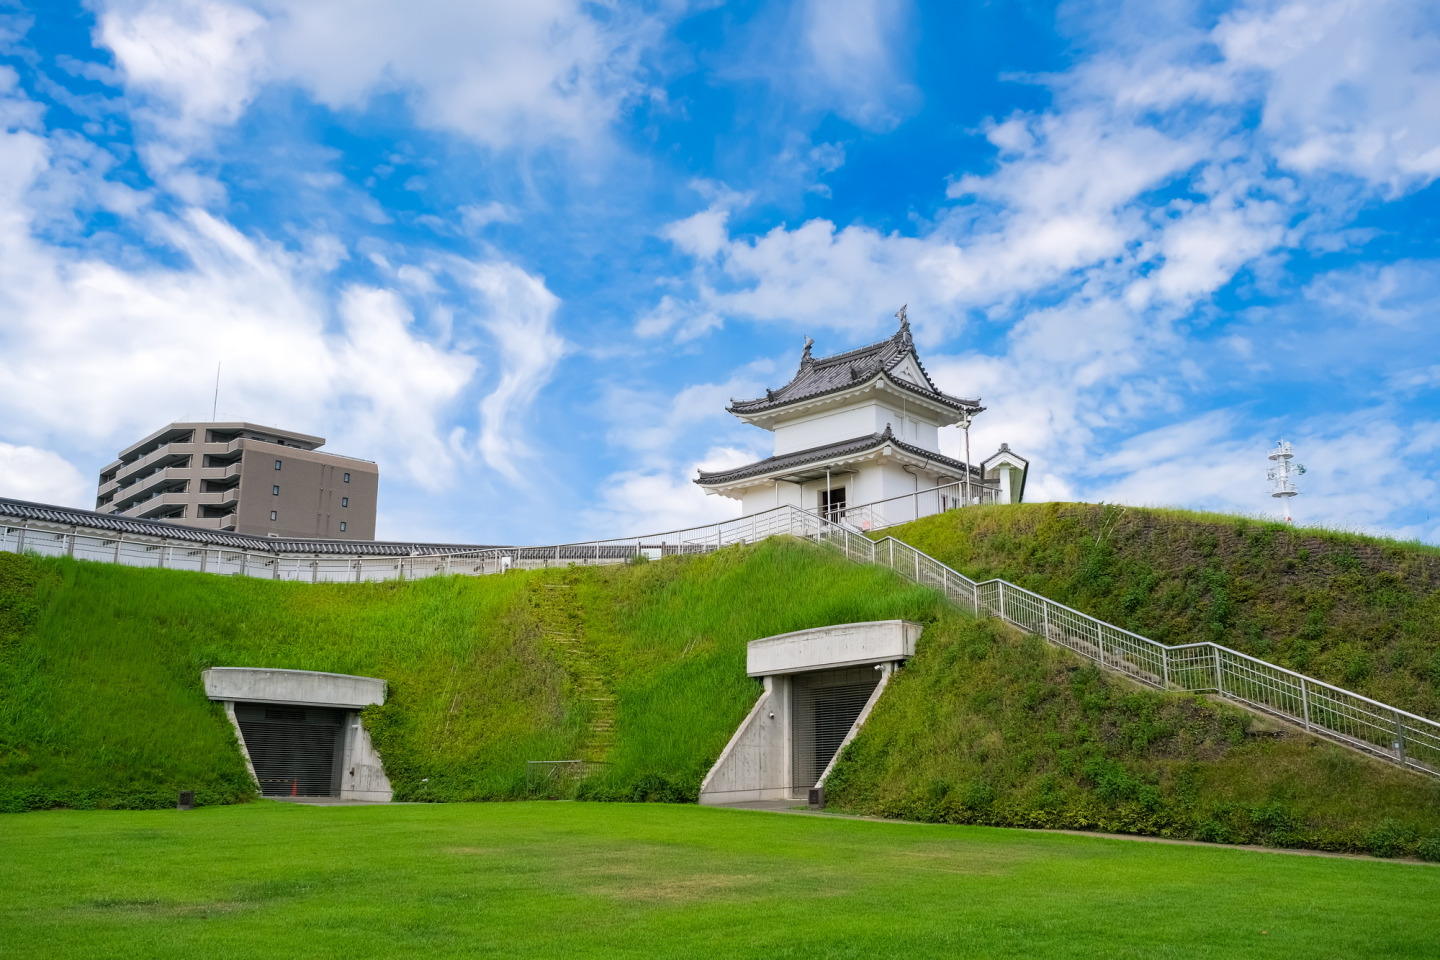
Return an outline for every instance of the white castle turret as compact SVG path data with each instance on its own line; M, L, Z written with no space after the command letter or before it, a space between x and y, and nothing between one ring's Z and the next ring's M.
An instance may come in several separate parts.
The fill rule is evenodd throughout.
M774 456L733 469L701 473L696 481L709 493L741 500L746 515L789 503L837 519L846 516L847 506L940 489L930 499L942 510L972 502L1021 502L1029 463L1005 447L979 465L968 464L939 452L939 427L965 423L985 409L977 399L964 399L940 391L926 372L916 352L905 308L901 307L899 329L891 338L843 353L818 359L811 354L814 341L806 337L797 372L790 382L753 400L732 400L727 412L774 434ZM908 520L925 511L916 502L904 505Z

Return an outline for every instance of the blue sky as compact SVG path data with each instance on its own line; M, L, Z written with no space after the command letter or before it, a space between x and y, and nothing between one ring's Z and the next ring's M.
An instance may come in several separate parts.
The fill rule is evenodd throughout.
M1286 435L1307 465L1296 519L1440 542L1440 332L1440 8L1420 2L1169 3L651 3L203 0L0 1L0 494L89 507L98 470L120 447L174 419L209 417L217 362L222 366L219 414L326 435L331 449L381 464L380 537L524 543L642 532L733 515L738 507L694 488L694 471L766 456L771 437L724 414L725 402L789 380L806 334L827 354L887 336L906 302L924 361L944 390L986 402L972 434L977 455L1006 442L1033 461L1028 496L1274 513L1264 480L1266 446Z

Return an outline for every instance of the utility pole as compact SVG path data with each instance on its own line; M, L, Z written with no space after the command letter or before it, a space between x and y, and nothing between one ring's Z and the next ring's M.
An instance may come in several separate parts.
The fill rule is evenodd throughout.
M966 466L964 494L966 506L972 505L971 486L971 472L969 431L973 417L971 411L963 408L958 424L964 432L965 438L965 462Z

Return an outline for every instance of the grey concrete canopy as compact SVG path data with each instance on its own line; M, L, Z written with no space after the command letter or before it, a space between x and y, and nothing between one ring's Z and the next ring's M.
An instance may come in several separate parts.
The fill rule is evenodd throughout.
M361 710L370 705L385 703L386 683L381 679L322 672L264 668L214 667L203 672L203 680L207 696L213 700L238 702L277 703L356 710Z
M860 665L901 661L913 657L916 644L923 630L923 624L902 620L890 620L836 625L802 630L750 642L747 646L747 673L751 678Z

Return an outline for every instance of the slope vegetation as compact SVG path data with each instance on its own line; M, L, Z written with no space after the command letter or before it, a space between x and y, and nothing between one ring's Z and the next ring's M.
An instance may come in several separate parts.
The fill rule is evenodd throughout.
M1440 786L1201 699L1140 690L993 621L977 621L885 570L855 565L817 546L779 539L704 556L643 564L361 585L306 585L0 555L0 808L162 807L182 788L196 788L203 804L236 802L252 795L228 723L203 694L199 673L210 665L287 667L381 676L389 681L390 699L364 716L399 799L439 801L563 797L584 799L694 801L699 782L760 691L744 674L744 643L757 637L833 623L905 616L928 625L917 658L898 676L829 784L835 802L853 811L945 821L1094 828L1440 857ZM590 760L574 777L557 777L535 760Z
M1206 698L1148 690L1086 664L1070 652L992 620L975 621L952 612L931 625L916 656L896 677L826 784L830 801L853 812L926 821L1110 831L1229 843L1247 843L1440 859L1440 784Z
M201 803L232 802L249 796L249 783L223 711L204 697L200 671L214 665L308 669L383 677L389 682L389 699L364 717L399 799L505 799L535 794L692 800L702 778L759 691L744 672L744 644L756 637L830 623L897 617L932 619L941 603L933 593L797 543L776 542L677 562L358 585L306 585L0 554L0 810L75 807L157 807L173 805L177 789L194 788ZM583 783L534 777L527 760L596 760Z
M1103 505L1053 503L958 510L885 531L976 579L1002 578L1168 645L1211 640L1433 719L1440 719L1440 550L1428 546L1217 515Z

